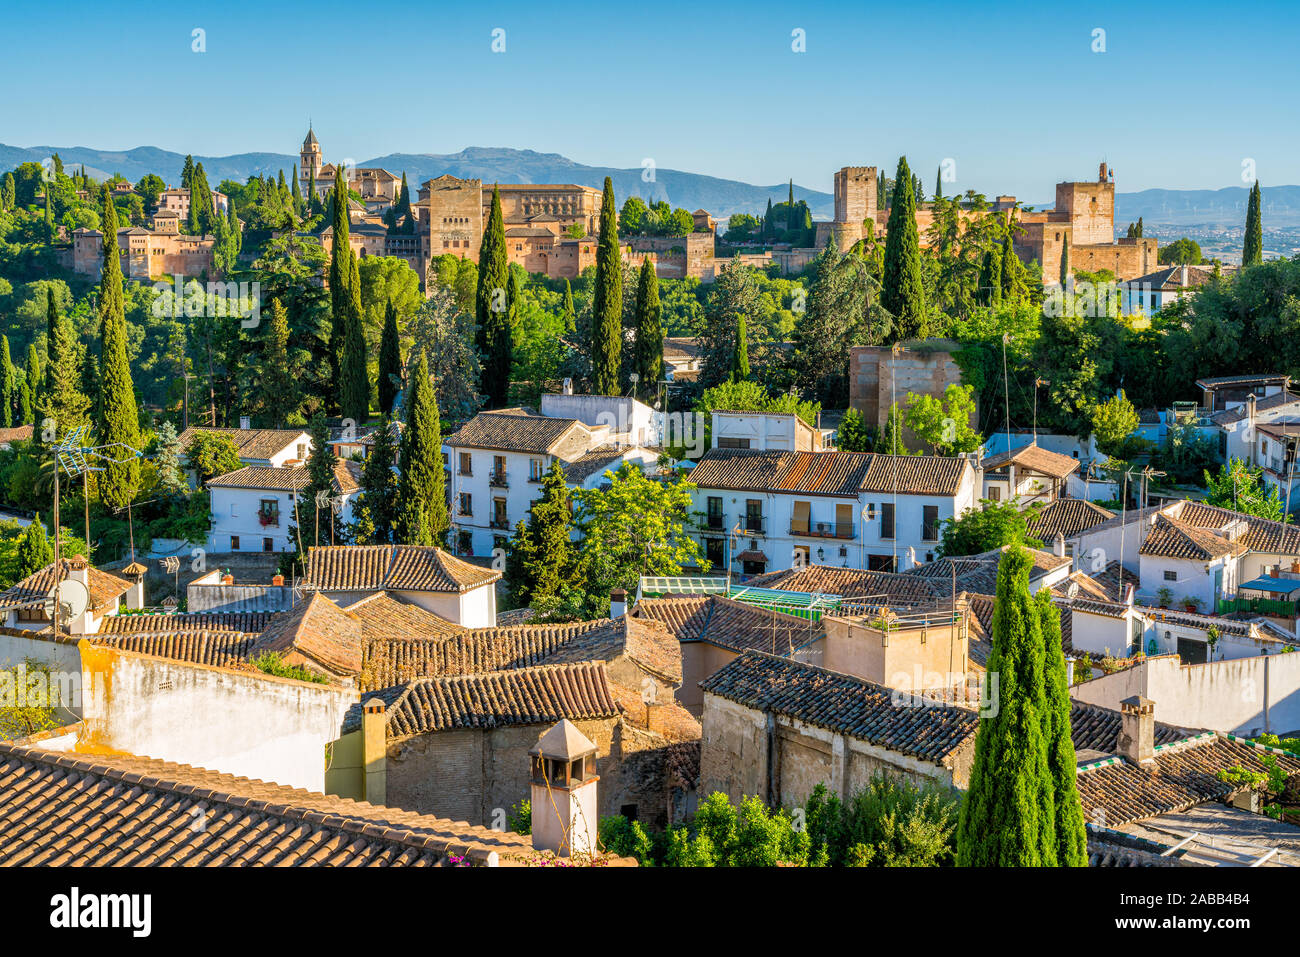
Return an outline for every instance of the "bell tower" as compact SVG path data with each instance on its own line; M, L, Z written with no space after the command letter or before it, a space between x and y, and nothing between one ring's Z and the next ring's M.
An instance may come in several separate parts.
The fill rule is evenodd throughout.
M303 193L306 195L310 183L313 177L319 178L319 174L322 166L322 151L313 129L309 126L309 131L300 151L299 177ZM317 190L321 188L318 181Z

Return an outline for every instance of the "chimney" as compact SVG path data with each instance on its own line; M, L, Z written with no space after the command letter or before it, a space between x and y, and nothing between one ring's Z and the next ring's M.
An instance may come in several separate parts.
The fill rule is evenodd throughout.
M562 395L574 395L573 386L573 382L572 378L564 378L562 385Z
M239 421L239 426L240 430L249 430L251 427L251 420L249 416L240 416Z
M1256 396L1251 392L1246 398L1247 425L1247 429L1253 431L1256 415Z
M1053 543L1053 550L1055 555L1061 558L1065 557L1066 551L1066 545L1063 533L1058 531Z
M533 847L540 851L549 850L564 857L595 852L598 817L596 758L596 746L569 719L563 719L540 737L537 744L529 752L531 759L531 826Z
M610 619L616 619L622 617L626 614L627 608L627 592L621 588L616 588L611 591L610 602Z
M85 586L89 587L88 564L87 559L83 556L78 554L73 556L67 560L67 580L76 581Z
M904 552L900 562L899 572L906 572L916 567L918 563L914 546L908 546Z
M362 770L364 789L364 800L372 804L386 805L386 731L385 704L380 698L372 698L364 702L362 713Z
M1134 764L1154 763L1154 702L1146 697L1135 695L1120 702L1121 727L1117 743L1117 753Z

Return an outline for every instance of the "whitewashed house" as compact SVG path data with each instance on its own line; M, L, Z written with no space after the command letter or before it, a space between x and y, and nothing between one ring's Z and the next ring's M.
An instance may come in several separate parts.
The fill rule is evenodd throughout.
M178 438L181 450L181 464L186 470L191 486L197 486L197 477L186 461L185 452L198 434L220 434L232 439L242 465L276 468L291 468L305 465L312 449L310 434L303 430L256 429L250 428L248 417L242 417L240 428L213 428L192 426L182 431Z
M310 523L315 520L314 504L298 497L311 481L308 469L247 466L209 480L207 484L211 497L212 521L207 548L213 552L281 552L298 550L298 543L291 538L291 528L297 524L305 545L313 541L317 531ZM358 462L337 462L332 490L335 532L352 521L352 505L360 486L361 467ZM328 540L330 530L321 528L321 541Z
M564 395L543 397L542 407L558 414L542 414L521 408L479 413L445 441L444 452L449 481L452 542L457 554L486 556L504 545L518 522L526 519L533 501L541 495L543 477L555 462L561 463L569 487L590 488L601 485L606 470L615 470L624 462L633 462L646 471L656 467L658 458L657 434L653 410L630 398Z
M795 414L715 410L711 414L711 447L726 449L747 449L763 451L823 451L821 431L810 426Z
M987 457L981 461L983 487L981 497L994 501L1016 500L1022 508L1034 502L1049 503L1066 494L1070 477L1079 470L1079 459L1044 448L1035 443Z
M98 633L104 618L113 615L124 609L141 608L144 604L144 576L147 568L135 562L123 570L123 577L93 568L82 555L61 560L60 597L64 604L81 607L80 612L62 624L65 634L86 635ZM54 592L56 578L52 564L0 592L0 620L5 628L18 631L43 631L50 628L51 621L44 604ZM79 593L86 598L83 608L73 593ZM4 664L4 656L0 654L0 664Z
M714 570L750 575L815 564L884 571L904 569L919 561L932 561L941 538L942 523L976 504L976 473L967 457L905 456L841 452L781 452L718 448L710 450L690 472L699 539Z

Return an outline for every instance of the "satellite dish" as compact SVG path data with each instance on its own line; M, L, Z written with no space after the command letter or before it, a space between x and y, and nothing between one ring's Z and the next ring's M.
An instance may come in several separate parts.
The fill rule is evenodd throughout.
M89 593L85 585L76 580L66 579L50 590L44 609L46 614L53 622L55 607L55 596L57 590L59 606L59 621L66 622L81 616L89 606L90 598Z

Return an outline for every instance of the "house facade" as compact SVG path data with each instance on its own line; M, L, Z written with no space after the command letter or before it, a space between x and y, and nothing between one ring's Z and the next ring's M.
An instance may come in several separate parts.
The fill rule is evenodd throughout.
M306 545L319 533L323 539L352 521L352 506L360 485L361 467L355 462L337 462L333 484L331 508L335 524L334 529L318 529L300 523L315 521L314 504L300 497L311 480L306 468L280 468L264 466L247 466L209 480L207 487L211 496L212 524L209 534L208 549L215 552L257 551L262 552L285 552L297 550L299 542L291 535L295 524Z

